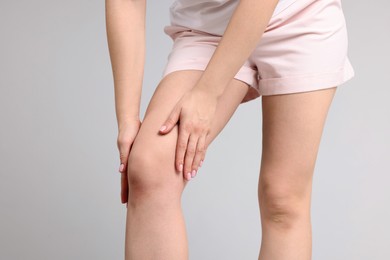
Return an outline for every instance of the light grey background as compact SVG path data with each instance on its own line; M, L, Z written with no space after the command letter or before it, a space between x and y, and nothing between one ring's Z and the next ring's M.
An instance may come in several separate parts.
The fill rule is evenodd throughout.
M55 1L2 0L0 4L0 174L0 259L13 260L22 259L93 260L123 259L126 207L120 203L120 181L118 152L116 146L117 134L112 77L105 31L104 1L81 0ZM390 237L389 183L390 179L389 155L390 139L388 71L390 37L388 32L390 21L388 1L343 0L343 5L349 32L349 56L357 76L339 87L327 119L315 170L312 199L313 260L390 259L389 245ZM204 164L196 178L192 180L183 195L183 206L189 237L190 259L213 260L257 259L261 236L257 195L257 186L261 154L261 105L260 98L239 107L225 128L209 147ZM173 1L147 1L147 52L141 111L141 120L147 105L160 79L172 41L162 30L168 22L168 6Z

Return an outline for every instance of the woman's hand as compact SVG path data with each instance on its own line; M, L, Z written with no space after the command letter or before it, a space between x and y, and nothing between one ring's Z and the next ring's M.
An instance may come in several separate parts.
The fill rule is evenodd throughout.
M179 121L179 132L176 150L175 162L175 166L180 172L184 173L184 177L189 180L196 175L199 166L201 166L204 159L208 144L206 139L210 131L213 119L215 114L218 101L218 98L207 91L196 87L185 93L175 106L168 118L160 129L160 133L166 134L171 131L176 123Z
M117 142L117 146L119 150L120 158L120 164L119 171L121 174L121 199L122 203L126 203L128 200L128 179L127 177L128 159L132 144L138 132L142 122L138 119L127 121L119 125Z

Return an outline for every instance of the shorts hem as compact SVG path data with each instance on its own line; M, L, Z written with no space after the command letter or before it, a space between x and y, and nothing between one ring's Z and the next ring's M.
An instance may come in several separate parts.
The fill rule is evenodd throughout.
M338 86L344 83L354 77L355 73L353 68L349 60L347 59L343 67L336 71L324 73L316 73L306 74L295 76L290 77L278 78L260 79L259 82L260 94L265 96L270 95L284 94L293 93L304 92L316 90L325 89Z
M245 103L254 99L259 98L260 94L258 87L258 82L257 78L258 72L246 66L242 66L233 78L241 81L250 86L247 93L241 102L241 103ZM198 63L193 63L193 61L187 62L183 62L178 65L176 62L174 66L167 64L162 73L162 78L173 72L183 70L199 70L204 71L206 68L209 60L205 58L204 62Z
M187 63L183 62L179 64L175 63L175 65L173 66L169 66L167 64L162 73L162 77L166 76L171 73L175 71L186 70L200 70L204 71L206 68L209 60L207 59L204 61L207 63L200 63L196 64L192 61ZM257 85L257 71L251 69L247 67L241 67L234 77L234 78L242 81L252 87Z

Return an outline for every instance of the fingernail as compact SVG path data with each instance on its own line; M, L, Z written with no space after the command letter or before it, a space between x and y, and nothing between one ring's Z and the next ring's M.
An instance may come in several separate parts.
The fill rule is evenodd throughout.
M191 174L191 177L194 178L196 173L196 170L193 170Z
M187 179L188 181L191 180L191 173L189 171L187 174Z
M203 163L203 159L202 161L201 159L199 167L201 167Z
M164 124L160 129L160 131L164 131L166 128L166 126Z
M124 168L124 164L123 163L121 164L120 165L119 171L122 172Z
M182 174L183 170L183 164L180 164L179 166L179 170Z

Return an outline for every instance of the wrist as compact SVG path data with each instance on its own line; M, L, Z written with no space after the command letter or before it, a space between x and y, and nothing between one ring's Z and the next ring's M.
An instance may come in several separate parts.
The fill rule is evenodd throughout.
M202 77L194 87L195 90L199 90L204 92L208 94L208 96L212 96L217 99L218 99L222 96L223 92L223 89L219 87L222 85L217 83L211 83L210 85L210 82L206 83L205 80L204 81Z
M117 125L118 123L118 129L120 132L120 130L125 128L130 125L139 124L140 122L140 120L139 116L132 116L130 117L122 118L118 120Z

